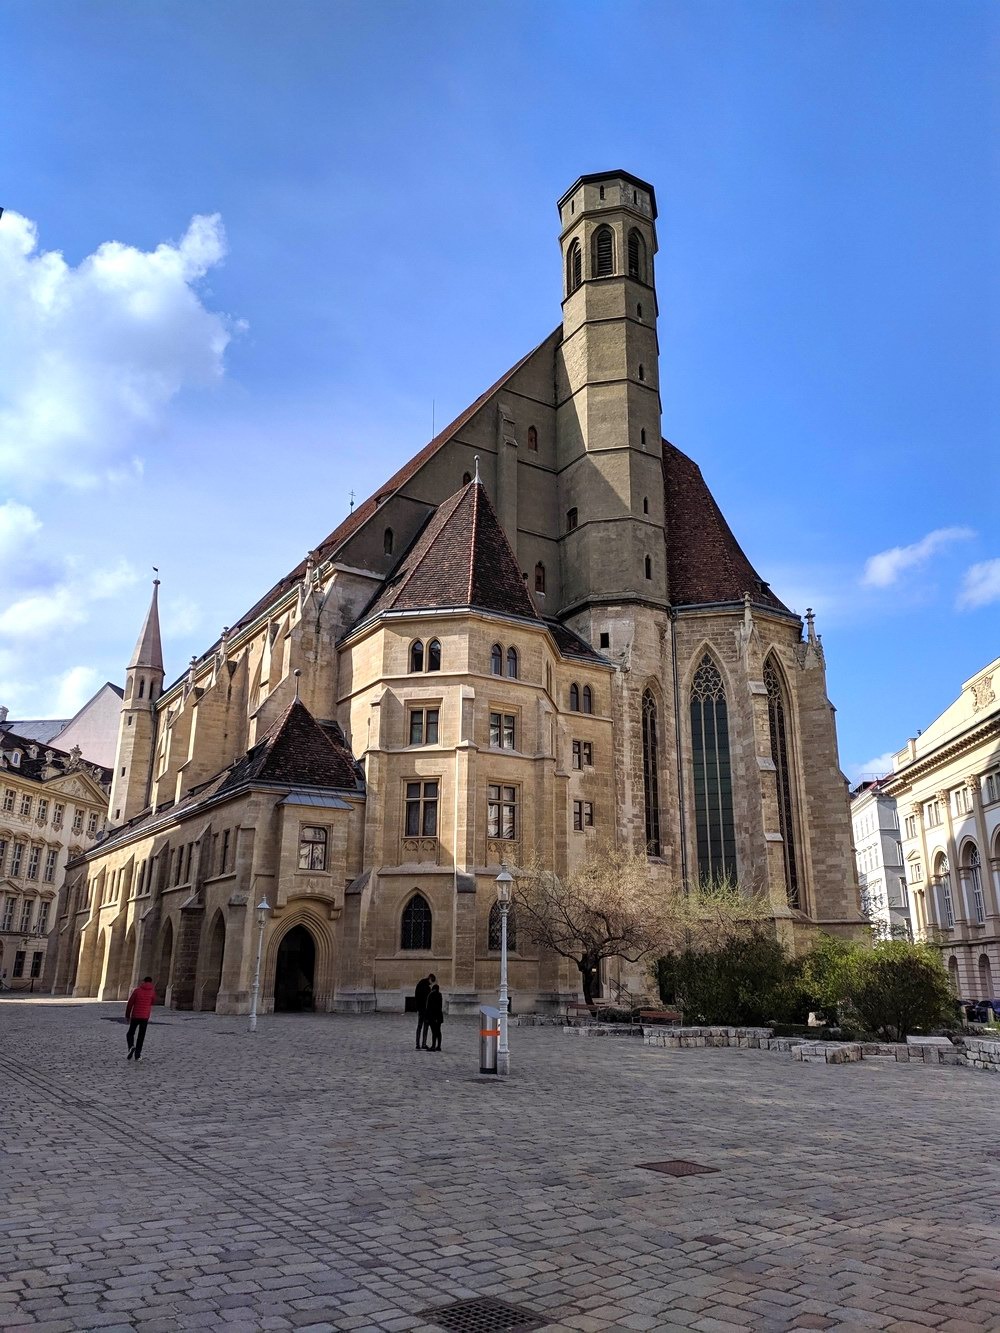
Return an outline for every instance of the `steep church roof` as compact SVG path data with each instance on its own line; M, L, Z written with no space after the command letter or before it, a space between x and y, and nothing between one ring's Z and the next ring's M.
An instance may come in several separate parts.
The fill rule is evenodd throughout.
M128 667L129 670L136 668L150 668L162 673L163 669L162 652L158 614L158 594L159 580L155 578L150 606Z
M377 513L384 503L417 474L423 466L439 452L546 343L560 332L561 325L516 363L457 417L409 460L375 492L364 501L320 543L316 550L317 560L322 561L330 558ZM301 580L305 573L307 562L303 560L250 608L236 623L237 628L250 623L263 613L279 596Z
M663 466L667 569L669 600L673 606L731 603L740 602L748 592L754 604L792 615L753 567L740 546L711 493L697 464L665 439L663 443Z
M469 607L505 615L539 619L523 579L519 564L483 485L476 478L438 507L395 571L390 576L360 619L365 620L382 612L459 607Z
M223 781L212 794L220 794L245 785L258 783L329 788L344 790L359 790L363 784L361 773L339 725L334 722L319 723L299 700L295 699L259 741L229 771Z

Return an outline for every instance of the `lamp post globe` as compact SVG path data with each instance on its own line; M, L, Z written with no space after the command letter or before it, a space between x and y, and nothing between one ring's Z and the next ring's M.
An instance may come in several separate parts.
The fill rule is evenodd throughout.
M251 1004L248 1027L249 1032L255 1032L257 1025L257 1017L263 937L267 914L271 910L270 905L265 896L257 906L257 920L258 934L255 967L251 996Z
M509 1075L510 1061L508 1039L508 996L507 973L507 921L513 895L514 879L502 862L500 872L496 879L497 900L501 917L501 944L499 1002L500 1015L499 1024L499 1038L497 1052L497 1075Z

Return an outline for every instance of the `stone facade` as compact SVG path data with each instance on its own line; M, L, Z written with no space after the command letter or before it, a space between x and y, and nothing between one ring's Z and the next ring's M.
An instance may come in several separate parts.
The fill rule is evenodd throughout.
M886 795L880 780L862 782L852 793L851 814L863 913L869 919L875 939L905 939L911 937L908 888L895 799Z
M77 916L58 984L83 994L122 995L140 972L152 971L171 1003L239 1012L247 1007L256 951L255 903L269 900L262 946L263 1006L298 1001L326 1009L400 1008L421 974L434 970L454 1011L494 992L499 968L489 926L499 866L535 856L560 874L604 839L647 849L651 873L665 885L725 877L769 894L775 931L797 948L821 929L852 934L861 924L847 803L819 636L776 598L740 549L694 463L661 437L654 266L656 205L652 188L624 172L580 179L559 203L565 295L561 325L345 520L164 690L154 602L127 676L108 840L74 871L68 898ZM576 970L517 941L510 981L517 1009L554 1007L579 991ZM295 766L289 728L307 740L311 761ZM341 759L326 765L312 727L326 736Z
M940 944L957 994L963 999L985 999L1000 996L1000 697L1000 662L998 658L966 681L958 699L894 757L894 771L882 784L886 793L896 800L902 829L903 858L907 868L913 929L917 937Z

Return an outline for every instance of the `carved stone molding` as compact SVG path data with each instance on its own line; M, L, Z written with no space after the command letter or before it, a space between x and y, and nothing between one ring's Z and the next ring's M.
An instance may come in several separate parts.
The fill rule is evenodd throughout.
M974 698L974 709L977 713L996 701L996 694L992 686L992 673L974 682L971 687Z

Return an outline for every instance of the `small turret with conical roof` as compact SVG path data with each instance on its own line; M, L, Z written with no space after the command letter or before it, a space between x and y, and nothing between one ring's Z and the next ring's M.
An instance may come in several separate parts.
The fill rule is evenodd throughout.
M159 579L154 579L150 605L127 670L109 807L109 820L112 825L128 822L148 804L155 733L154 704L162 692L164 677L158 610Z

